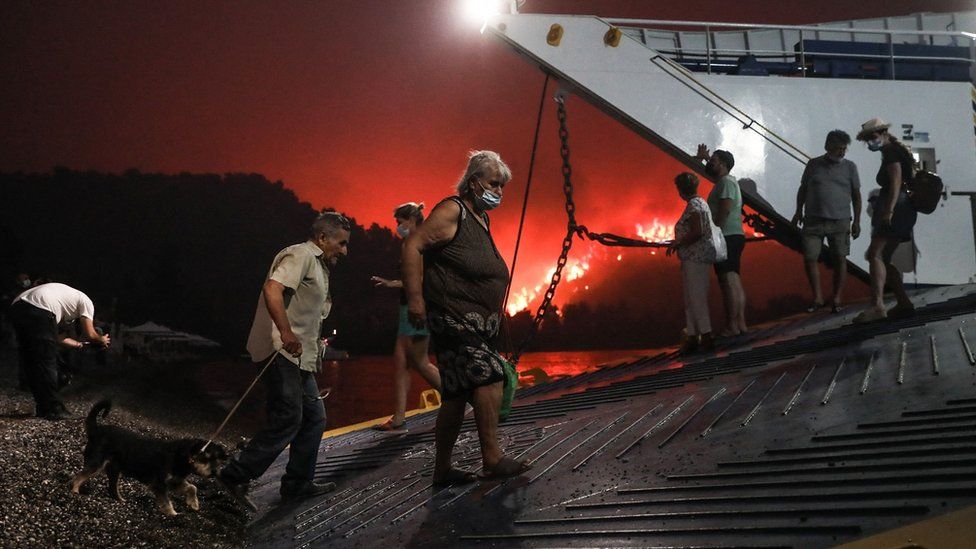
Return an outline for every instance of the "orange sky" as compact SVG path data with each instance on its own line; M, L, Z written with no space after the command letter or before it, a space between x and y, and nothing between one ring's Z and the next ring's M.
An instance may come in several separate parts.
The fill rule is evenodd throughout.
M511 166L515 177L492 221L500 249L510 257L526 174L542 74L462 20L455 0L371 0L315 2L200 1L38 2L9 0L0 4L0 74L0 170L45 171L58 164L75 169L214 172L258 172L284 183L315 207L333 206L362 222L390 224L392 207L407 200L422 200L431 205L450 192L470 148L497 149ZM669 184L679 165L591 107L574 98L569 104L580 222L596 230L634 233L636 223L672 222L681 207ZM971 1L899 0L853 3L846 0L799 2L689 0L678 3L635 1L528 1L522 10L668 19L801 23L919 12L971 9ZM524 249L516 286L536 284L556 257L564 228L555 122L551 104L545 117Z

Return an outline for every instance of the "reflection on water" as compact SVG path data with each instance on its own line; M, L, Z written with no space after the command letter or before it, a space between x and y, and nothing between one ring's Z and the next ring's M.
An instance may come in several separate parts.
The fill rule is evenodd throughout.
M323 364L323 371L316 376L320 389L330 388L331 392L325 401L329 430L392 414L394 405L393 380L393 361L391 356L358 356L347 360L327 362ZM643 356L657 354L660 350L611 350L605 351L542 352L526 353L519 364L520 386L596 370L603 366L611 366ZM259 369L244 359L225 359L203 362L196 369L194 378L212 398L228 409L242 393ZM237 415L246 426L256 430L261 420L264 401L263 389L259 383L256 391L250 395ZM416 372L411 371L411 385L407 400L408 410L421 407L420 393L430 387Z
M364 356L325 364L322 372L318 377L320 387L332 387L332 393L326 401L328 421L330 429L373 419L393 413L393 369L392 356ZM541 381L580 374L659 352L655 350L609 350L605 351L539 352L523 354L519 367L521 386ZM416 372L411 372L411 387L407 398L408 410L420 406L420 393L430 387Z
M518 369L523 374L522 378L523 384L527 381L525 374L537 369L544 371L551 379L556 378L576 375L596 370L602 367L611 366L643 356L657 354L657 350L607 350L603 351L542 352L526 353L522 356Z

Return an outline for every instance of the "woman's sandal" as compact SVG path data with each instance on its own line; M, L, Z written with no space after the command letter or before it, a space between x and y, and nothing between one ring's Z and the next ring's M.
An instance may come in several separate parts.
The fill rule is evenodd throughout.
M478 477L474 472L452 468L441 479L433 478L431 484L435 487L446 487L467 484L477 481Z
M812 304L805 309L807 313L813 313L819 310L820 309L825 307L825 303L821 302L820 303L816 302L813 302Z
M479 479L485 481L506 479L520 475L532 468L527 462L520 462L504 456L492 469L484 469L478 476Z
M405 422L398 424L394 424L392 418L383 423L372 426L372 429L378 431L392 433L403 434L409 432L406 428Z

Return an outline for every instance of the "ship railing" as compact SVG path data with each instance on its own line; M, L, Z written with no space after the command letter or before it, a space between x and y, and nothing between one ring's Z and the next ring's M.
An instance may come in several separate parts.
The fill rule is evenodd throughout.
M858 21L847 22L848 26L804 25L776 25L745 23L646 19L603 19L606 23L616 26L625 34L657 52L677 62L704 62L704 71L710 74L723 67L728 67L730 59L745 56L796 64L796 74L806 77L809 69L808 61L816 58L843 59L860 59L868 61L888 61L887 77L895 80L897 62L916 62L963 63L968 65L969 77L973 79L976 60L976 33L955 30L909 29L881 29L854 26ZM808 40L840 41L861 44L887 44L886 53L853 53L806 50ZM968 56L938 55L907 55L896 51L901 45L960 46L968 48ZM766 47L750 47L759 41ZM769 46L770 42L779 44L779 48ZM787 45L795 42L792 49Z

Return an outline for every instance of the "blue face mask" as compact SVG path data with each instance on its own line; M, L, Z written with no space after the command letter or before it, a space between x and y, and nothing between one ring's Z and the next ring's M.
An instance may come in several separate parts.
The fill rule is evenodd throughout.
M397 233L402 239L406 239L408 237L410 230L402 224L398 224L396 228Z
M881 149L883 145L881 137L874 139L867 142L869 150L873 151L877 151Z
M482 196L476 196L475 198L481 210L491 210L497 207L501 204L502 199L501 195L482 187L483 191Z

